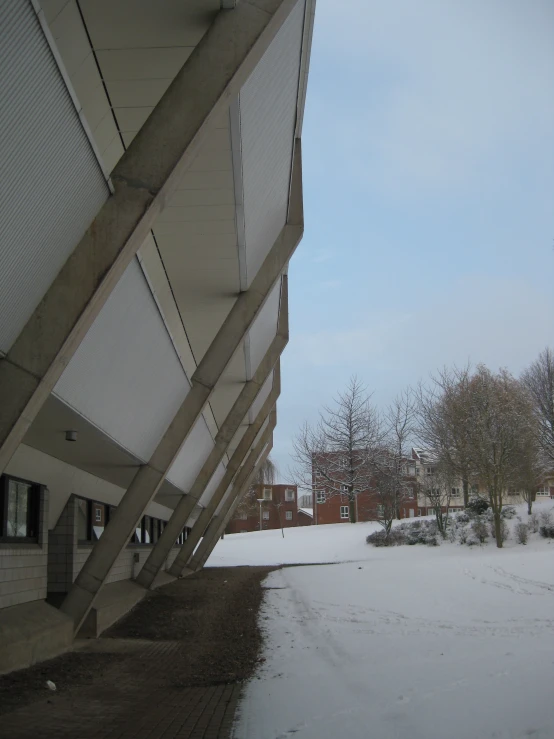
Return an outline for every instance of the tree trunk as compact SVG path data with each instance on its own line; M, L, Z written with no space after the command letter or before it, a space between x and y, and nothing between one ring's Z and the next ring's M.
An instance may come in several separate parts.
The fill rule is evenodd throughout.
M350 523L356 523L357 521L356 510L356 500L353 496L349 501L349 517Z
M469 503L469 483L467 479L465 478L464 477L462 481L463 489L464 507L467 507Z
M533 502L531 496L529 496L527 501L528 505L528 515L531 515L532 513L532 504Z
M501 526L502 521L501 516L501 512L494 511L494 516L495 536L497 548L502 548L503 546Z

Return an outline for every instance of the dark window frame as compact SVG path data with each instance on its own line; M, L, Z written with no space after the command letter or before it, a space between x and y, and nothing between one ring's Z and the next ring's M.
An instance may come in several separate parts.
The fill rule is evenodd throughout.
M19 544L38 544L40 532L40 516L41 496L46 487L38 483L11 475L4 474L0 476L0 543ZM29 486L27 508L27 532L32 532L24 537L7 535L8 507L8 501L9 485L10 481L23 484Z
M141 541L136 541L136 531L134 531L128 543L131 547L155 546L165 527L167 521L148 515L143 515L134 530L140 529L141 533ZM79 496L75 496L78 500L86 502L87 508L87 539L78 538L78 546L93 546L98 540L92 539L92 526L93 528L92 513L93 505L100 505L104 506L105 516L105 528L110 521L116 506L92 499ZM147 517L150 521L150 526L149 530L150 542L145 542L146 521ZM187 536L184 536L185 528L179 538L183 536L183 542Z

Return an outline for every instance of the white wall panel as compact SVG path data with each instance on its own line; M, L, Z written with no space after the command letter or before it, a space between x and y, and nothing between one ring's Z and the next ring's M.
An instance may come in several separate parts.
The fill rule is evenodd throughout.
M109 194L101 170L31 4L30 0L4 0L0 4L0 131L0 170L2 174L0 207L0 351L7 352Z
M249 412L249 421L253 422L256 418L264 403L272 390L273 384L273 371L265 382L253 403Z
M213 439L206 424L204 417L200 416L196 422L185 443L170 469L166 478L184 492L189 490L205 462L214 445Z
M242 160L244 197L245 238L248 284L250 284L286 220L294 136L305 2L300 0L242 89L240 95Z
M249 380L256 371L265 354L276 335L280 302L280 296L281 280L278 280L262 309L258 315L249 333Z
M54 393L123 446L143 460L148 460L189 390L189 384L143 274L136 258L129 266L55 387Z
M204 507L208 504L212 497L217 487L221 481L224 475L226 470L223 464L220 464L216 470L216 471L210 480L203 494L200 499L199 503Z

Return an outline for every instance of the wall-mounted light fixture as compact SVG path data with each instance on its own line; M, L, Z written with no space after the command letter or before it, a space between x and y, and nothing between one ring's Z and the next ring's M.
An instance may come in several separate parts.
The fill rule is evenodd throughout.
M65 439L66 441L75 442L77 441L77 431L73 430L67 430L65 433Z

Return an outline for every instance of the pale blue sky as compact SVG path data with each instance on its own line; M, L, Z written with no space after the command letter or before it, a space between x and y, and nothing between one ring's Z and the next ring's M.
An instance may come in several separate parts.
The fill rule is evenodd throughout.
M286 478L291 438L304 420L315 420L319 407L330 400L354 372L369 385L377 405L383 405L405 386L416 383L443 364L483 361L493 368L504 366L516 374L554 339L554 2L547 0L318 0L303 137L305 236L290 267L290 342L282 361L282 390L273 456Z

